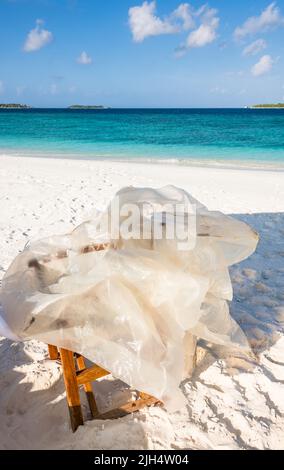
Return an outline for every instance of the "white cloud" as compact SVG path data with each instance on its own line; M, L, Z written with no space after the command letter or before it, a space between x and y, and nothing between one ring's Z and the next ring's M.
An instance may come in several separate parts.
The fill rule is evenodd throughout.
M156 2L154 1L150 2L146 1L140 6L136 6L129 9L129 25L135 42L141 42L147 37L151 36L155 36L165 34L170 34L178 32L178 27L174 24L171 23L170 19L163 20L156 16L155 17L156 7Z
M198 47L202 47L213 42L216 38L217 37L216 32L216 30L218 26L218 21L216 18L214 24L211 25L207 24L201 24L198 29L190 33L187 39L187 46L190 48Z
M186 44L187 47L190 48L202 47L213 42L217 37L217 31L219 24L219 18L215 15L217 15L217 10L209 8L205 6L200 10L201 18L201 23L199 27L195 30L190 33L187 39Z
M49 43L53 40L53 36L51 32L47 30L42 27L43 23L43 21L42 20L38 20L37 19L35 28L30 31L27 36L24 46L24 51L27 52L32 52L40 49Z
M258 39L247 46L243 49L243 55L246 56L255 55L265 49L266 49L267 45L266 41L262 39Z
M3 93L5 88L4 85L3 81L1 79L0 81L0 94L2 94Z
M92 63L92 58L85 52L87 51L82 51L78 58L77 57L77 62L80 64L87 65Z
M175 19L175 18L182 21L182 29L187 30L194 28L195 24L193 17L194 13L192 9L192 12L188 3L184 3L179 5L177 9L172 13L172 18Z
M251 72L253 76L260 76L265 74L269 72L271 69L273 65L274 61L270 55L265 55L260 58L260 60L251 68Z
M276 2L273 2L265 8L259 16L254 16L247 19L242 26L237 27L234 32L235 39L243 39L245 36L267 31L284 24L284 19L281 14L280 10L277 6Z
M150 36L155 36L165 34L173 34L195 28L188 36L185 42L175 49L175 58L183 57L189 48L202 47L213 42L217 37L217 31L219 24L219 20L216 9L211 8L206 4L196 10L191 7L189 3L182 3L168 16L162 19L156 15L156 0L150 2L144 1L142 5L133 7L129 9L129 25L135 42L141 42L146 38Z

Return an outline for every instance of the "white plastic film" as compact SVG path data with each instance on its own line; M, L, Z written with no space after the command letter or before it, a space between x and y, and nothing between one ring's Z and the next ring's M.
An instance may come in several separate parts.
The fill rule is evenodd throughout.
M75 351L103 367L135 389L148 393L160 399L171 409L177 409L183 401L179 385L189 367L188 361L193 355L195 336L220 345L249 348L245 335L230 315L227 301L232 299L232 289L228 267L248 257L256 248L258 236L248 225L221 213L210 211L183 190L170 186L159 189L126 187L120 191L104 212L99 213L90 221L83 223L70 234L52 237L31 243L16 257L4 277L1 292L0 333L20 341L34 339ZM121 233L114 235L115 229L130 221L125 207L129 204L140 208L131 214L132 238ZM165 220L177 230L189 227L187 243L181 242L177 235L169 238ZM158 237L153 228L154 224L160 229ZM111 213L116 203L116 219ZM187 208L182 215L181 207ZM115 227L109 223L113 218Z

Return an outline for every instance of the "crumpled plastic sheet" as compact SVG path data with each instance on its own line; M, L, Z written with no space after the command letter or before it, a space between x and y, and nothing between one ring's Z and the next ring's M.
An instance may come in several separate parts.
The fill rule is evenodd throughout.
M120 238L116 240L111 238L111 233L101 229L98 223L110 219L110 204L104 212L97 212L93 219L82 224L69 234L50 237L27 245L12 263L3 280L1 296L0 334L21 341L35 339L77 352L109 371L135 389L148 393L163 401L168 409L177 409L183 404L183 396L179 388L180 383L189 371L195 344L193 337L201 338L215 344L246 349L249 347L244 333L230 315L228 303L232 298L232 288L228 267L246 258L255 251L259 236L246 224L222 213L210 211L186 192L173 186L167 186L160 189L128 187L118 192L120 204L134 203L140 207L146 203L151 207L150 216L152 221L161 214L161 207L169 203L194 205L196 212L196 235L191 249L179 250L177 240L169 240L164 236L158 240L154 239L152 231L148 240ZM141 226L141 216L132 222L139 232ZM103 249L91 249L102 244Z

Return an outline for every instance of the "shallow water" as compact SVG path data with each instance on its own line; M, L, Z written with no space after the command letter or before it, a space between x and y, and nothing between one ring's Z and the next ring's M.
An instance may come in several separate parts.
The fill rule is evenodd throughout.
M19 110L6 110L0 109L0 153L6 153L71 156L86 158L127 158L134 159L187 161L200 162L213 161L227 163L238 161L260 163L284 164L284 109L120 109L98 110L41 109Z

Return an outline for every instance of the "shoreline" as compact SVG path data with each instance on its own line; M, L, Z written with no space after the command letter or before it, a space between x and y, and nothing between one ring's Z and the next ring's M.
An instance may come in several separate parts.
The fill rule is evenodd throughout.
M32 181L49 177L55 191L63 185L65 179L73 181L76 187L81 174L82 181L88 180L92 184L95 202L105 191L105 182L109 181L107 193L110 197L123 186L148 186L159 187L171 184L182 187L210 208L228 213L261 212L284 212L284 172L274 168L230 167L225 167L221 165L199 165L195 162L190 165L183 165L161 161L155 162L124 160L72 158L44 157L11 155L7 156L0 155L0 172L17 172L20 183L25 174L30 175ZM80 197L85 198L83 186L78 189ZM48 194L48 198L52 198L52 194ZM85 191L90 191L89 185Z
M240 170L265 171L275 171L284 172L284 162L280 163L256 160L255 161L234 159L225 161L222 158L218 159L202 159L193 157L185 158L180 158L148 157L116 157L112 155L107 156L103 155L91 155L75 153L50 152L26 151L19 151L21 152L2 150L0 148L0 158L32 158L41 159L64 160L87 161L102 162L109 163L114 162L157 165L162 164L172 166L206 168L214 168Z

